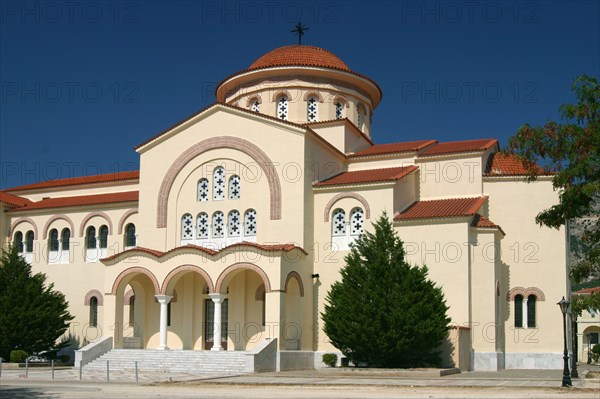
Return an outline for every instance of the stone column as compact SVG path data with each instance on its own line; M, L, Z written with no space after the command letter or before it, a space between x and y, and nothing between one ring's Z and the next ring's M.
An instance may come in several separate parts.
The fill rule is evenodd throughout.
M224 298L222 294L218 293L209 294L209 296L212 300L214 304L214 309L213 332L213 345L211 349L213 351L222 351L223 349L221 342L221 328L223 327L221 321L221 305Z
M523 318L523 328L528 328L528 300L525 296L522 303L523 310L522 308Z
M169 295L155 295L155 299L156 298L160 304L160 343L157 349L162 350L168 350L167 341L167 311L168 313L167 307L169 303L173 297Z

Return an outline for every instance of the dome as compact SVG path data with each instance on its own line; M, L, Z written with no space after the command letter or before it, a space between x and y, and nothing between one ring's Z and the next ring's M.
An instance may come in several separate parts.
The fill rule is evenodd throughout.
M341 59L331 52L320 47L304 45L289 45L274 49L265 54L252 63L248 68L248 70L281 66L309 66L330 68L339 70L350 71L349 67Z

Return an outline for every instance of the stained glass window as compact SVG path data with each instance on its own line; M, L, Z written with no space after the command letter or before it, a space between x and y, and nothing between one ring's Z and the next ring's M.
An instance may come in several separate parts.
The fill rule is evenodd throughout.
M344 117L343 112L344 105L341 101L337 101L335 104L336 110L336 119L341 119Z
M102 225L99 230L100 242L100 248L107 248L108 234L108 228L106 225Z
M125 232L125 246L128 247L132 247L136 246L136 229L134 223L130 223L126 225Z
M332 232L333 236L344 236L346 233L346 225L345 210L337 208L333 213L332 220Z
M315 97L311 97L308 99L307 106L307 120L310 122L316 122L317 120L317 101Z
M363 212L362 208L354 208L351 212L350 216L351 234L352 235L359 235L363 233L363 227L364 221L363 216Z
M197 200L202 202L207 201L208 201L209 197L209 184L208 179L204 178L203 178L199 180L197 190Z
M260 112L260 104L258 100L257 99L253 99L252 101L251 110L255 112Z
M65 250L69 250L70 246L70 229L66 228L64 229L63 229L61 234L62 242L62 249Z
M86 233L86 248L88 249L92 249L96 248L96 230L94 226L91 226L87 228Z
M58 233L57 229L52 229L49 234L49 250L52 251L57 251L59 250L59 246Z
M213 185L213 200L223 200L225 195L225 172L223 167L219 166L219 167L215 168L213 175L214 180Z
M288 100L287 96L283 95L283 96L278 97L277 106L277 117L283 120L287 120L288 118Z
M198 214L197 219L197 227L196 231L197 237L201 239L208 238L209 234L209 220L208 215L204 212L202 212Z
M194 232L193 227L193 218L191 214L187 213L183 215L182 220L182 224L181 239L192 239L193 237Z
M240 212L236 210L233 210L229 212L228 219L228 236L233 237L241 236L240 235Z
M25 244L25 251L29 253L33 252L33 247L34 235L33 231L29 231L26 233Z
M213 214L212 225L212 236L215 238L220 238L224 237L224 216L223 212L219 211L218 211Z
M238 175L234 175L230 177L229 182L229 199L239 199L240 197L240 178Z
M257 231L257 222L256 218L257 214L255 210L253 209L249 209L245 212L244 219L244 235L249 236L255 236Z

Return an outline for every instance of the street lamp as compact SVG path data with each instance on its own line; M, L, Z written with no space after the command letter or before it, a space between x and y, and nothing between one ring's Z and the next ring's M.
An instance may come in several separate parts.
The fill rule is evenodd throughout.
M586 335L587 339L587 364L591 364L591 333L589 333Z
M562 387L568 387L572 386L572 383L569 370L568 363L569 355L568 357L567 345L566 322L566 314L568 310L570 303L568 300L565 300L564 295L559 303L557 303L560 307L563 317L563 327L564 349L563 354L564 363L562 383Z

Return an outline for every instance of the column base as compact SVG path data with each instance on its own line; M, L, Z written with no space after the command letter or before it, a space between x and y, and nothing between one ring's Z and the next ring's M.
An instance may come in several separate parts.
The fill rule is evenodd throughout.
M155 349L160 350L169 350L169 347L165 345L160 345Z
M222 351L225 349L222 347L217 347L213 346L211 349L211 351Z

